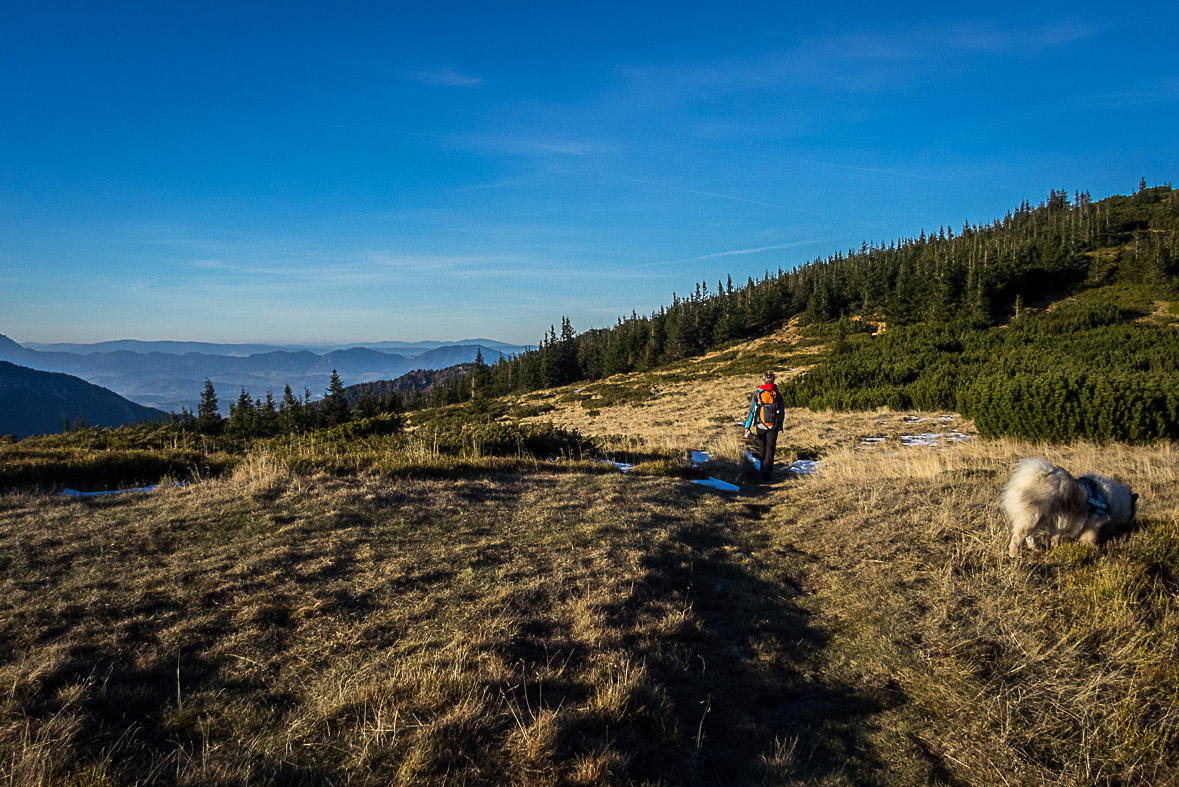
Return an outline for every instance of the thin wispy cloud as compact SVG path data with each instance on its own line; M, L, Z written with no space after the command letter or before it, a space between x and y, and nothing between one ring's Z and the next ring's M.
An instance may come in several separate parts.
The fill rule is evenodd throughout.
M833 238L818 239L792 242L752 248L738 249L711 253L678 261L678 262L691 261L701 261L718 258L753 254L812 245L833 240Z
M636 271L664 266L706 261L712 259L751 255L815 245L828 242L834 240L836 236L831 237L810 239L763 246L719 251L697 256L676 259L655 261L636 264L631 268Z
M801 38L795 43L753 56L721 58L705 62L638 64L620 64L615 68L624 81L646 92L655 92L660 103L697 99L712 94L791 89L810 91L834 87L857 93L905 87L915 79L930 77L932 65L952 66L963 54L996 57L1015 55L1033 56L1098 35L1099 27L1068 19L1031 27L1015 28L985 21L877 29L868 31L850 30L830 35Z
M474 191L531 186L543 178L547 177L547 173L531 173L524 175L507 178L502 178L491 182L467 184L456 188L457 191Z
M240 269L221 260L207 259L195 259L188 262L191 267L203 270L216 271L238 271Z
M1145 83L1094 96L1085 103L1089 106L1110 108L1129 107L1168 103L1179 101L1179 78L1167 77L1156 80L1151 80Z
M875 226L870 222L866 222L855 219L834 217L829 214L777 203L773 203L734 195L681 187L659 182L629 178L619 178L623 180L683 193L748 204L805 215L822 219L866 226Z
M477 136L457 137L452 140L456 146L487 154L532 157L553 156L583 158L608 152L613 148L609 145L598 140L583 138L563 138L556 135L543 137L532 134L498 134Z
M1048 24L1024 28L1001 27L993 24L955 25L936 38L946 50L968 51L996 55L1013 54L1034 55L1046 50L1075 43L1098 34L1100 29L1092 25L1073 20L1065 19Z
M402 281L439 280L470 283L497 280L532 282L547 280L591 280L601 274L600 267L586 264L584 260L510 253L492 254L437 254L371 250L367 251L307 251L288 257L279 254L269 259L234 262L225 260L193 259L187 264L197 273L189 280L171 285L147 284L155 288L185 289L194 286L246 289L256 288L267 292L315 289L321 291L338 287L373 286L393 286ZM240 252L243 260L251 255L251 248L247 247Z
M484 79L461 71L449 66L438 66L440 67L427 68L404 72L402 74L404 78L423 84L446 87L479 88L485 84Z

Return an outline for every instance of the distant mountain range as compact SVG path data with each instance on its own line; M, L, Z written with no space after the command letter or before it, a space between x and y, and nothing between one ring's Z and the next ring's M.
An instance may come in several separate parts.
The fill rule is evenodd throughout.
M84 421L86 425L114 427L144 420L157 420L169 417L167 413L134 403L111 391L66 374L38 371L0 360L0 434L12 434L20 438L35 434L60 433L67 418L73 423Z
M513 355L528 348L490 340L464 340L450 345L439 342L378 342L368 346L326 350L264 345L224 345L182 342L145 342L126 340L88 345L33 345L26 347L0 334L0 360L39 370L64 373L112 390L136 402L164 410L195 409L206 378L212 381L221 402L235 401L243 387L256 398L263 398L269 389L279 399L287 383L299 394L308 388L314 397L322 396L334 368L346 384L392 379L417 369L438 369L474 361L478 351L489 365L503 355Z
M27 342L20 345L26 349L42 352L59 352L83 354L123 351L145 354L156 352L173 354L196 353L240 357L277 351L290 352L308 351L321 354L360 347L385 352L393 351L399 353L420 353L446 346L476 346L495 349L509 355L521 351L524 347L488 339L463 339L451 342L433 341L410 342L391 341L351 344L227 344L199 342L168 341L117 340L92 343L49 343Z

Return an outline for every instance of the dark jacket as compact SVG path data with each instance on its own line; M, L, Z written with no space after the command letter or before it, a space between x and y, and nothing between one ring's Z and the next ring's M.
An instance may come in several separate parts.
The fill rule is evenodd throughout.
M776 431L781 430L784 422L784 408L781 396L776 384L762 384L753 395L744 427L749 430L754 429L755 424L760 428L765 429L757 416L758 402L758 396L761 391L773 391L778 394L774 415L774 424L772 428Z

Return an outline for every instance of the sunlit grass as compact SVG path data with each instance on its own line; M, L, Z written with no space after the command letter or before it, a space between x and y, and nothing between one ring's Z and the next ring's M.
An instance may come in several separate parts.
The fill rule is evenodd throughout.
M687 364L657 380L637 376L610 381L633 391L593 416L572 391L544 392L517 405L543 410L527 419L579 430L551 457L507 445L504 429L464 433L421 426L407 434L339 441L313 438L265 441L157 492L80 501L50 497L53 485L19 485L0 495L0 782L7 784L253 783L354 784L1169 784L1179 778L1179 459L1174 445L1042 445L978 438L971 423L949 413L788 411L779 462L819 455L823 469L810 477L781 472L770 486L747 484L741 420L759 376L687 379ZM998 494L1014 463L1027 455L1116 477L1140 493L1138 522L1108 545L1059 544L1009 560ZM768 347L752 342L704 362L718 364L793 352L788 328ZM699 472L741 484L740 493L711 493L681 478ZM41 448L69 468L68 440ZM713 456L701 472L687 467L690 448ZM936 445L907 446L907 434L938 434ZM638 463L625 476L601 458ZM17 471L29 456L0 453ZM143 453L185 447L127 447Z

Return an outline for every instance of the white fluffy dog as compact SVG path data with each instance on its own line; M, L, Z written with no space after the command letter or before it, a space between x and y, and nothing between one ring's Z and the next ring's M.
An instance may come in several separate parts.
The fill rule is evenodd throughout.
M1128 487L1093 472L1076 479L1065 470L1039 458L1028 458L1019 462L1001 496L1001 506L1013 525L1008 554L1017 556L1022 540L1031 549L1036 549L1036 536L1076 539L1092 544L1110 536L1118 528L1134 520L1137 496Z

